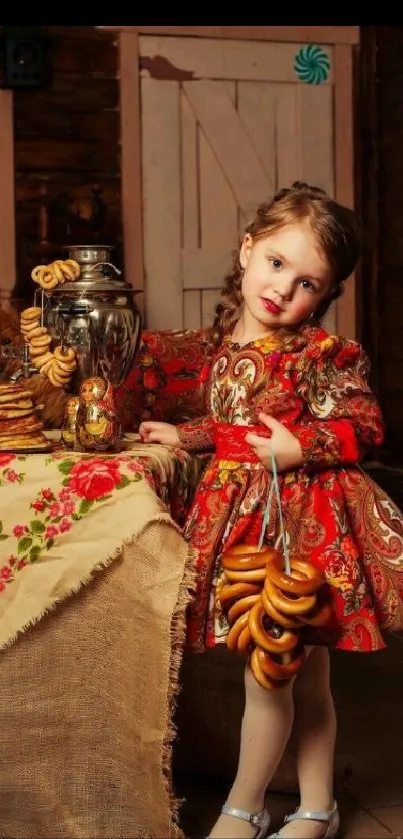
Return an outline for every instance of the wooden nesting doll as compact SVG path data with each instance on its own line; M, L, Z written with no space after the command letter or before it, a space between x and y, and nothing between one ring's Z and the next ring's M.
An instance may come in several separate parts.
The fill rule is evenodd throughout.
M80 451L103 451L116 449L119 439L112 385L105 379L98 376L93 376L84 380L81 384L79 392L79 404L76 422L76 448Z

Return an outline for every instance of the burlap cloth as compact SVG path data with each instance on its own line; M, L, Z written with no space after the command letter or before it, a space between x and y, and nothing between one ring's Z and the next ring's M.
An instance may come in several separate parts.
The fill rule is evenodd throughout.
M134 464L119 488L93 503L90 510L64 533L60 532L40 557L12 577L0 596L1 685L0 690L0 836L16 839L55 839L59 837L96 839L183 836L178 826L178 803L172 787L171 752L174 735L173 718L184 639L186 606L189 601L193 572L188 548L164 503L157 497L149 477L160 478L163 496L178 480L178 468L187 473L185 483L191 491L196 469L189 462L173 463L173 456L154 446L155 457L143 461L148 478L130 483ZM3 542L0 564L10 557L7 539L13 549L14 530L33 517L32 502L46 488L56 497L66 497L66 471L60 471L60 461L45 463L45 456L33 456L24 462L17 458L11 465L16 474L25 474L19 486L4 473L0 494ZM36 510L38 522L61 510ZM6 573L0 567L0 584ZM120 465L122 475L128 463Z

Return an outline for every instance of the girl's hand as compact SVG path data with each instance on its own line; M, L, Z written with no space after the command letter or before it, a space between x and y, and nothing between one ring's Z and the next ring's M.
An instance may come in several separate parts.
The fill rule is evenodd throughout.
M139 431L143 443L159 443L165 445L176 447L180 446L180 441L178 432L175 426L168 423L156 421L145 421L140 424Z
M259 413L259 420L272 432L270 438L261 437L257 434L251 432L245 436L246 442L251 445L259 459L268 470L272 472L272 460L271 455L274 454L278 471L287 471L297 468L303 464L303 457L301 447L297 438L283 424L267 414Z

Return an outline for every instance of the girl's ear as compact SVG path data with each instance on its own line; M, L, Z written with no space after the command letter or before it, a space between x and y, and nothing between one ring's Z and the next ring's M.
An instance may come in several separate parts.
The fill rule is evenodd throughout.
M239 260L242 268L245 270L247 266L249 259L253 243L251 235L248 233L244 236L240 250Z

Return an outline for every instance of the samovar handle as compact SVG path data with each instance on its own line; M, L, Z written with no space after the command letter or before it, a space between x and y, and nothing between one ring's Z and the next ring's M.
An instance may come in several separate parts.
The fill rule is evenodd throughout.
M118 269L115 265L109 262L99 262L87 268L88 272L91 272L100 267L107 266L113 269L118 276L122 275L122 271Z

